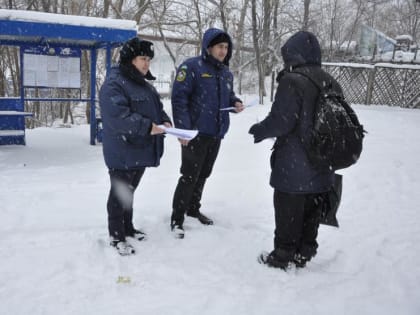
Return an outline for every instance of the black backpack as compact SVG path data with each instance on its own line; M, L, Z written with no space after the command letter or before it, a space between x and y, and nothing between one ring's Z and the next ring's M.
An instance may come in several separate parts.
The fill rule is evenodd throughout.
M295 70L294 72L302 75L309 79L317 88L319 92L314 111L313 126L309 135L302 136L302 142L304 146L309 160L312 165L317 168L323 168L328 167L333 170L343 169L356 163L359 158L362 151L362 145L365 132L354 111L346 101L342 95L338 94L329 87L323 87L306 74Z

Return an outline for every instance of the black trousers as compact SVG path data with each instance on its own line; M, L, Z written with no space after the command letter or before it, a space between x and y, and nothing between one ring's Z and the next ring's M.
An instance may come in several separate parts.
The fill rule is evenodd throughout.
M187 146L182 146L182 155L181 176L176 187L173 200L173 210L171 218L171 222L175 222L182 225L186 213L193 215L200 211L201 203L200 203L204 186L207 179L210 176L220 148L221 139L199 135L189 142Z
M116 239L124 241L127 234L131 234L134 228L132 221L133 213L133 201L134 193L144 173L145 167L138 170L120 170L110 169L109 171L111 186L107 203L108 219L108 225L109 235Z
M317 239L321 210L320 206L323 199L324 194L293 194L285 193L275 190L274 195L275 221L274 248L291 258L297 252L309 258L315 256L318 246Z

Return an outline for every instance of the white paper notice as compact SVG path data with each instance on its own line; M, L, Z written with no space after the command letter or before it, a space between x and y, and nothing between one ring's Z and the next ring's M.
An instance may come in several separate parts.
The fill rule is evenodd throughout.
M36 74L36 86L47 87L48 85L48 78L47 71L45 71L46 68L46 64L43 65L45 66L43 69L44 71L37 71Z
M244 105L244 108L247 108L253 106L258 105L259 102L258 99L254 99L248 103ZM236 108L232 106L232 107L221 108L220 111L233 110Z
M37 65L38 63L36 55L28 54L24 54L24 70L33 71L37 70Z
M59 69L59 57L57 56L50 56L47 60L47 71L50 72L57 72Z
M52 71L48 71L47 75L48 81L48 87L57 87L58 85L58 72Z
M25 71L24 74L24 85L27 86L35 86L36 84L36 71Z
M159 125L160 128L164 129L166 134L172 135L184 140L190 140L194 138L198 133L198 130L191 130L181 129L177 128L167 127L163 125Z
M81 87L81 83L80 72L76 73L69 73L68 78L69 76L69 83L68 87L73 88L79 88Z
M31 86L50 87L59 88L80 88L81 84L80 61L80 57L66 57L42 55L30 54L24 54L24 86Z

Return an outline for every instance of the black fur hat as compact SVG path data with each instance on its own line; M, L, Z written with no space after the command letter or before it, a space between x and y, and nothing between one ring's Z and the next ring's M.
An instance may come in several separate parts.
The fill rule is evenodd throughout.
M154 56L154 52L153 43L148 41L139 39L138 37L134 37L126 42L123 46L120 51L120 63L129 63L137 56L147 56L152 59Z

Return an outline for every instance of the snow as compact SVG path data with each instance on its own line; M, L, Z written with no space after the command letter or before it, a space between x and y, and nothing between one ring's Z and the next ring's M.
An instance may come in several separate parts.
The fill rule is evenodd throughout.
M347 67L356 68L361 68L372 69L376 66L374 65L366 64L362 63L358 63L340 62L322 62L322 65L329 66Z
M375 66L380 67L387 68L404 69L420 70L420 65L408 64L400 64L382 63L376 63ZM414 56L414 53L413 54ZM419 56L420 58L420 55ZM420 59L419 60L420 62Z
M322 62L322 65L327 66L347 67L352 68L359 68L372 69L376 67L387 68L405 69L420 70L420 65L412 64L405 64L397 63L399 64L379 62L372 65L370 64L355 63L335 62ZM414 56L414 53L411 54ZM419 56L420 58L420 53Z
M380 56L380 60L385 61L403 62L410 63L408 62L416 63L420 62L420 56L419 52L416 57L415 52L407 52L399 50L398 50L394 52L396 53L391 52L387 52L381 55ZM393 67L400 68L402 68L408 66L413 68L411 69L420 69L420 66L412 65L404 65L398 64Z
M356 41L351 41L345 40L340 46L339 50L343 52L355 52L357 48L357 44L358 45Z
M395 38L397 41L401 41L403 40L412 42L413 41L413 37L412 36L407 34L402 34L404 35L399 35Z
M267 140L255 145L247 132L251 124L264 118L270 107L267 101L265 106L254 106L237 115L232 115L231 129L223 143L214 171L205 188L202 211L215 220L215 226L203 226L189 217L185 223L186 235L184 240L176 240L170 235L169 224L172 197L179 174L180 148L176 139L168 135L161 167L147 170L136 193L134 216L136 226L145 230L150 238L146 242L133 243L138 253L133 257L120 257L107 243L106 202L109 186L107 171L103 162L101 145L89 146L89 126L81 125L70 128L39 128L27 131L27 146L0 146L0 213L2 218L0 248L0 303L3 314L88 314L92 315L123 314L324 314L418 314L420 309L420 216L419 211L420 191L420 110L358 105L354 107L368 132L363 153L358 164L344 171L343 199L338 215L340 229L321 226L319 233L319 253L305 269L286 272L260 265L255 261L261 250L271 250L274 224L271 189L268 184L271 141Z
M32 11L0 9L0 20L7 20L22 21L46 23L63 24L73 25L77 26L98 27L133 30L137 31L137 26L135 21L117 19L89 17L84 16L68 15L40 12Z

